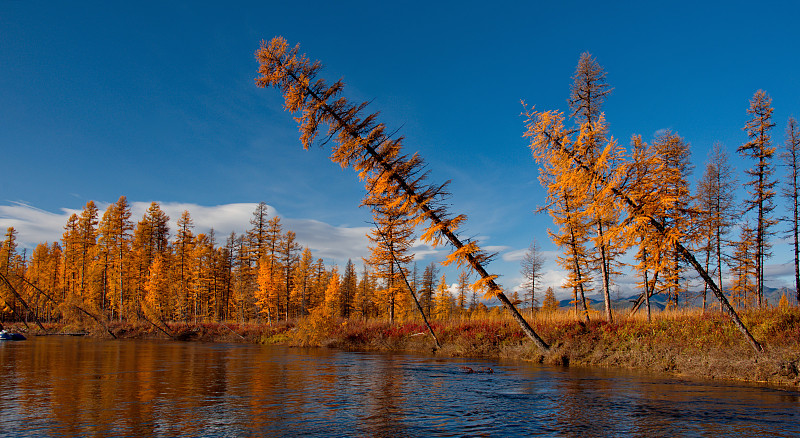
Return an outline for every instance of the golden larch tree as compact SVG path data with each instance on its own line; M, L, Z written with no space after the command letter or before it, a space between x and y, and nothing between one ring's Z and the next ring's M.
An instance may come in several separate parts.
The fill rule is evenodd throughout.
M194 258L194 254L195 236L193 232L194 225L189 211L184 211L177 222L177 228L175 238L173 245L175 255L173 269L175 270L176 290L176 306L175 310L179 318L188 321L192 314L191 295L191 288L190 286L192 274Z
M325 291L323 308L326 315L330 318L337 318L341 317L340 313L341 307L341 301L340 278L338 272L338 268L334 266L331 271Z
M436 288L434 313L437 319L444 321L450 318L453 305L453 300L449 290L449 285L447 284L445 275L443 274L440 279L437 287Z
M577 123L579 135L574 144L576 151L590 163L595 163L595 172L602 177L608 177L618 163L617 157L613 148L614 142L608 138L602 110L603 103L612 90L606 79L606 72L590 53L584 51L581 55L573 77L569 102L571 117ZM607 320L612 321L610 290L614 260L621 251L615 247L613 240L606 235L608 228L614 226L616 216L607 196L603 196L603 188L597 185L599 181L590 181L587 186L589 196L584 199L587 203L573 206L577 209L585 209L596 233L593 241L595 250L594 263L599 266L601 286Z
M457 234L459 226L466 218L462 215L450 216L443 201L446 185L427 185L422 160L418 155L405 156L401 150L402 139L392 137L383 124L377 122L377 114L364 115L366 103L353 104L340 95L344 87L342 80L329 85L317 75L322 67L319 62L313 62L299 52L299 46L290 48L285 39L277 37L268 42L264 41L256 54L260 67L256 84L261 87L274 87L283 92L286 110L296 113L303 146L308 149L326 126L327 137L334 144L331 159L343 167L352 167L364 180L370 176L376 177L376 183L369 189L377 194L389 192L391 205L398 207L418 225L427 224L421 235L422 240L436 246L449 242L455 250L445 259L446 264L454 262L461 266L469 266L477 273L479 286L485 285L490 294L499 299L530 338L541 348L546 350L550 347L538 336L511 303L495 280L497 276L489 274L484 266L492 256L481 250L476 241L462 241Z

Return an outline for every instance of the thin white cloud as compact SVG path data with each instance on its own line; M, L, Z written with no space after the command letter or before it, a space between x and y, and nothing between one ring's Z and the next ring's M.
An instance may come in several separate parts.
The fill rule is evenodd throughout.
M521 262L525 255L529 250L529 248L525 248L523 249L519 249L508 251L502 254L502 260L508 262ZM546 262L553 261L562 253L556 251L550 250L541 250L539 252Z
M490 246L492 245L488 246L483 246L482 249L488 253L500 253L508 250L511 248L508 246L504 246L500 245Z
M39 243L60 241L68 217L79 210L62 209L60 213L53 213L42 210L24 203L14 202L10 205L0 205L0 226L4 233L7 228L12 227L17 231L17 244L25 248L33 248Z
M173 237L177 228L177 223L184 211L188 211L193 222L195 234L207 233L213 228L217 237L221 239L233 232L242 233L251 227L250 220L256 208L257 203L237 203L212 206L205 206L194 204L170 202L158 202L160 208L170 219L170 230ZM135 223L140 221L152 203L148 202L131 202L132 219ZM268 217L276 216L277 212L272 206L267 206Z
M369 255L367 234L369 227L337 227L316 220L306 219L287 219L282 222L286 224L284 228L295 232L299 243L310 248L316 257L320 257L343 266L349 258L357 265L361 263L361 258Z
M522 260L525 256L528 250L526 249L518 249L516 250L508 251L503 253L501 257L503 261L510 262L518 262Z
M430 256L435 259L438 259L441 254L443 253L443 249L437 249L430 245L424 242L418 237L413 243L411 247L410 252L414 254L414 261L419 262L429 257Z

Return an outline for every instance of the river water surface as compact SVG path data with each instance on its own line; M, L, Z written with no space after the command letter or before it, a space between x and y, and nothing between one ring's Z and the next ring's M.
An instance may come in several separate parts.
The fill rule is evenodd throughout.
M0 436L210 436L383 436L387 437L474 436L800 436L800 393L771 388L704 381L686 381L632 373L547 367L529 363L437 358L404 354L352 353L326 349L303 349L253 345L189 343L129 340L111 341L65 337L41 337L19 342L0 342ZM463 367L493 369L493 373L465 373Z

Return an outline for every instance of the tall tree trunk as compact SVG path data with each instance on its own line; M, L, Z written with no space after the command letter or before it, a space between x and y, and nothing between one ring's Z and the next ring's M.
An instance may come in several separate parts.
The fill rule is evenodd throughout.
M609 288L609 283L610 277L609 272L609 267L607 262L606 245L604 239L603 228L601 220L598 218L597 230L600 241L599 250L600 248L600 260L602 279L602 284L606 318L609 323L613 322L612 307Z

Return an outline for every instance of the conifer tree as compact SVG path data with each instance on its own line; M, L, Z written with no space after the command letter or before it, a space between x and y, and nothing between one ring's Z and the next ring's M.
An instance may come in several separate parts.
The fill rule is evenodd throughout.
M750 107L747 112L752 116L743 129L747 132L749 141L736 150L743 156L756 160L754 167L745 171L751 179L745 183L749 188L750 199L745 200L745 212L756 210L755 241L756 293L758 306L761 307L763 303L764 275L764 261L771 256L769 237L773 234L772 227L777 223L771 214L774 209L775 186L777 182L773 177L774 170L772 160L775 150L771 143L770 131L774 125L771 119L773 110L770 97L762 90L758 90L750 101Z
M588 52L583 52L580 57L573 79L569 104L572 111L571 116L578 124L580 134L575 142L576 149L591 163L596 163L595 172L602 177L607 177L616 165L616 159L613 148L609 150L606 145L612 145L613 141L609 142L602 109L603 103L612 90L606 80L606 72ZM610 293L613 260L619 251L606 234L615 221L615 215L609 206L607 196L602 196L603 189L592 182L587 185L590 197L585 200L587 204L574 206L579 209L584 209L589 213L588 217L597 233L594 243L596 255L595 259L600 269L602 290L607 320L612 321ZM603 160L602 155L607 155Z
M175 239L173 246L175 254L174 262L174 266L176 277L176 285L177 301L175 311L182 316L179 317L188 321L192 313L190 285L193 270L195 237L193 231L194 225L189 212L184 211L177 223L177 227Z
M13 289L19 289L12 284L13 278L13 274L17 272L16 260L17 260L17 230L13 227L8 227L3 241L0 247L0 274L4 277L4 282L0 282L0 297L11 309L13 313L16 313L16 298ZM7 285L5 281L9 282Z
M275 311L274 318L279 319L281 308L280 293L284 284L281 280L280 248L283 235L283 228L279 216L273 216L268 222L266 244L266 248L261 257L256 264L259 274L266 272L270 277L268 284L274 289L267 292L274 300ZM262 269L261 264L266 264L266 267Z
M244 269L241 274L241 280L247 284L242 287L251 290L256 290L257 277L259 274L261 261L264 260L270 263L270 269L276 269L276 261L274 257L277 250L277 243L282 232L282 228L280 224L280 220L277 216L270 219L268 216L268 207L265 202L260 202L256 207L250 220L251 228L246 231L246 244L243 248L245 252L244 256L248 258L248 268ZM269 253L272 257L264 257Z
M548 287L545 293L545 297L542 304L542 311L546 313L551 313L557 311L559 307L559 304L555 296L554 291L552 287Z
M788 170L786 177L784 189L782 193L788 203L788 208L790 216L786 219L790 225L789 232L790 240L793 246L793 260L795 275L795 290L797 303L800 304L800 212L798 208L798 196L800 192L798 185L798 178L800 175L800 129L794 117L790 117L787 123L785 143L785 148L782 154L784 164Z
M354 315L362 318L365 320L369 319L373 313L373 304L374 286L373 275L369 270L368 265L365 263L358 283L357 290L354 300Z
M270 42L264 41L255 55L260 64L257 85L261 87L273 86L281 90L285 99L285 107L288 111L301 113L296 119L300 126L302 144L306 149L312 145L323 128L327 126L327 138L335 143L331 158L343 167L353 167L362 178L375 177L375 183L369 191L377 194L388 193L392 205L402 208L406 216L411 217L416 225L427 224L420 239L437 246L448 241L455 249L444 262L470 266L479 276L478 287L485 286L489 293L499 299L526 333L540 348L546 350L550 347L538 336L510 302L495 280L497 275L490 275L484 267L492 256L482 251L476 241L462 241L457 234L458 227L465 219L464 215L450 216L443 202L446 185L428 185L423 171L423 162L418 155L406 156L401 153L401 138L392 138L383 124L377 122L377 114L363 115L366 104L350 104L341 94L344 85L340 80L329 86L317 76L321 66L318 62L312 62L304 55L300 55L298 45L290 49L284 38L276 37Z
M99 238L98 240L104 254L104 259L108 260L106 275L106 293L112 313L115 309L119 319L123 318L123 303L127 296L126 289L128 285L129 269L132 234L134 228L131 218L132 214L126 197L121 195L117 202L109 206L104 214L98 227Z
M340 318L341 300L340 279L337 267L334 266L330 274L324 296L324 308L325 314L332 318Z
M443 274L436 288L435 305L434 311L436 318L443 321L448 320L451 314L452 304L452 297L449 291L449 285L447 284L445 275Z
M403 283L401 270L413 259L413 254L409 253L412 241L413 229L409 220L393 211L386 211L377 206L372 208L375 227L366 235L373 244L369 247L371 256L365 260L373 269L378 279L382 280L384 287L378 298L380 308L385 310L389 318L390 323L394 322L396 316L401 309L402 295L405 290Z
M292 231L287 231L282 237L279 242L279 246L278 250L279 256L279 262L282 269L281 276L283 280L282 284L283 302L285 314L285 319L289 320L291 313L291 304L290 297L293 286L294 272L299 259L299 252L302 248L296 241L296 234Z
M87 283L89 276L89 271L92 261L92 250L96 244L97 232L96 227L98 223L98 209L93 201L88 201L79 218L78 225L78 231L79 253L78 257L79 261L78 271L81 297L87 299Z
M540 281L543 274L543 267L545 260L538 242L534 239L524 256L521 262L521 273L524 279L522 286L524 291L524 295L530 307L531 316L537 307L536 291L540 286Z
M541 166L539 180L546 189L548 194L547 201L549 205L545 208L552 217L557 230L548 229L548 233L554 243L563 249L563 254L556 258L556 262L567 271L567 281L561 286L573 290L573 300L576 314L581 313L588 323L589 318L585 295L591 290L589 285L591 281L588 252L586 247L589 240L590 217L585 210L581 211L576 206L588 203L585 198L589 192L585 180L577 178L568 157L560 154L551 154L538 160ZM571 143L573 139L566 139Z
M420 303L424 313L426 316L430 317L434 315L435 302L434 298L436 293L436 278L438 274L438 269L435 262L431 262L424 270L421 280L421 286L419 290L420 299Z
M37 250L35 250L33 259L38 259L35 267L33 271L29 270L24 274L34 285L42 290L47 296L42 297L44 300L45 319L52 321L58 314L58 306L62 304L64 300L64 289L61 284L62 276L62 253L60 244L54 241L51 245L43 244L37 245Z
M196 322L207 319L211 316L210 311L214 308L214 304L213 300L216 294L216 286L214 272L215 241L212 229L208 234L201 233L196 236L192 244L191 261L192 259L191 271L189 303L189 315Z
M756 280L757 270L755 254L755 248L756 232L754 228L748 224L743 224L741 228L739 241L735 242L733 255L731 259L731 273L733 278L733 282L731 286L731 300L736 307L740 309L751 307L753 297L758 305L757 297Z
M0 247L0 272L7 277L13 270L13 260L17 253L18 244L16 242L18 233L13 226L7 228L2 244Z
M278 292L279 286L276 282L275 274L270 267L271 264L266 259L269 255L265 255L259 265L257 278L258 288L255 295L256 301L260 309L260 313L266 315L267 320L270 324L279 318L279 302L280 298Z
M78 269L80 257L80 242L79 219L77 214L73 214L69 217L65 227L65 231L62 236L64 260L63 267L63 278L62 282L64 289L64 299L73 300L77 293L79 283L78 279L79 275Z
M651 321L651 311L650 298L655 292L660 266L659 261L663 252L659 249L663 247L661 235L648 229L640 229L636 232L629 234L629 246L638 246L635 258L637 262L634 267L641 275L642 280L638 283L642 292L634 304L632 312L636 311L644 301L646 307L648 322ZM646 196L657 195L657 186L660 184L656 175L658 164L655 148L643 141L640 135L633 135L631 142L631 161L627 167L627 178L638 188L638 192Z
M132 280L135 284L131 288L133 292L129 306L131 311L138 315L144 294L144 285L147 280L152 263L157 255L166 256L169 250L169 228L168 224L169 218L156 202L152 202L145 214L134 230L132 246L135 275Z
M247 231L247 235L252 253L252 261L257 262L267 250L267 245L273 241L268 238L270 234L270 227L273 226L272 232L274 233L274 223L271 224L268 218L268 206L262 201L257 205L249 224L253 226Z
M459 317L463 317L468 305L467 299L467 295L470 289L469 284L469 273L463 270L459 272L457 283L457 291L458 293L456 303L456 308L459 314Z
M397 196L387 193L374 193L370 188L380 183L379 176L369 176L367 183L367 195L361 204L371 207L374 227L367 235L370 242L370 257L364 261L372 266L377 277L386 285L378 299L383 302L378 305L387 310L390 323L393 323L397 314L404 310L402 305L405 292L403 277L407 270L406 265L413 260L413 254L409 253L413 239L413 220L407 216L399 206L392 205L390 196Z
M233 232L229 239L234 239L234 260L233 277L234 275L233 299L237 317L240 322L244 322L256 316L263 308L258 304L259 298L257 298L261 290L258 281L253 279L255 275L256 280L261 272L254 269L251 263L248 246L245 235L235 235Z
M579 122L592 124L598 120L602 112L602 105L607 97L613 90L606 80L606 72L589 52L584 52L580 56L573 78L570 97L568 103L572 112L570 117L576 118Z
M91 286L91 298L93 303L99 311L105 313L109 306L108 298L110 286L109 280L112 275L113 269L111 265L113 256L113 249L109 244L108 240L105 235L106 224L109 210L113 209L113 203L104 213L102 218L98 224L97 233L97 243L95 247L95 251L94 260L90 270L92 279Z
M340 290L341 300L341 305L340 314L345 318L349 318L353 309L356 292L357 290L358 280L354 265L350 259L347 260L342 278Z
M169 263L168 254L157 254L153 262L149 271L147 280L144 286L144 305L145 313L152 317L162 321L168 319L173 318L173 314L171 306L173 294L172 293Z
M230 306L234 288L234 280L233 271L235 258L234 251L234 245L235 235L232 231L232 235L226 239L225 245L218 248L216 252L216 268L220 286L219 289L220 298L217 304L216 315L218 321L224 321L230 319Z
M698 200L700 209L703 213L701 229L705 236L704 251L706 255L706 268L710 274L716 271L718 285L723 289L723 271L722 267L724 259L723 247L728 246L729 242L728 235L735 221L736 213L733 208L734 204L735 179L729 161L727 153L721 143L717 142L710 153L704 174L698 185ZM706 299L707 285L704 285L703 302L703 308L706 309ZM713 272L708 266L713 262Z
M692 226L692 199L689 189L688 178L692 168L689 159L690 150L689 145L684 139L668 130L659 134L653 141L653 146L657 163L654 172L657 182L656 189L660 196L661 210L658 217L661 223L673 230L680 233L684 242L695 243L699 238ZM680 297L688 292L683 283L685 269L677 248L672 244L667 244L664 251L660 252L658 256L663 260L659 270L661 274L662 282L661 287L667 294L668 298L674 305L678 307Z
M45 243L38 243L34 249L29 259L24 267L24 272L21 272L23 285L30 286L34 289L28 296L27 301L36 314L43 320L48 321L52 320L55 308L54 306L60 303L54 302L39 291L46 289L51 290L48 296L52 298L52 290L49 284L49 278L48 271L51 261L51 255L49 245ZM0 286L0 298L3 295L2 290L4 286Z
M315 309L320 307L324 302L325 290L327 286L328 277L328 273L325 267L324 262L320 257L311 265L310 275L308 297L308 307L309 313Z
M314 261L312 251L306 246L301 253L298 265L294 272L293 290L294 294L293 302L297 303L300 317L308 315L308 300L311 287L313 265Z

